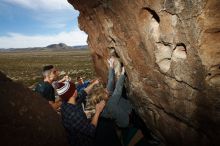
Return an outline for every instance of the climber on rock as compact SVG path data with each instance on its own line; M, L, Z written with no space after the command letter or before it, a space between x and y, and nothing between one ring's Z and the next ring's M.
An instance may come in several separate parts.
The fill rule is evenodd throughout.
M102 145L106 143L104 142L110 143L114 140L114 145L122 145L117 142L118 141L115 137L115 135L121 137L120 134L116 134L116 130L113 130L115 126L110 122L113 121L113 124L116 124L118 128L122 131L128 128L130 123L130 118L132 114L133 109L132 106L128 100L124 98L122 98L122 94L123 86L125 78L125 69L123 66L122 68L118 79L116 83L116 85L114 85L115 76L114 65L114 58L111 57L108 61L110 67L109 68L108 80L107 87L106 89L102 88L99 88L94 91L91 96L92 103L95 104L102 100L106 100L106 105L101 115L101 119L102 119L99 124L97 130L97 136L96 145ZM139 136L136 140L137 141L144 137L142 133L139 129L135 128L134 130L132 129L134 132L132 137L128 140L123 142L123 145L128 145L136 133L140 135ZM111 135L113 136L108 136L111 131ZM105 132L108 131L110 132Z
M113 68L114 64L114 59L110 58L112 59L108 60L110 66L108 78L107 88L105 89L101 88L96 90L92 95L91 98L95 104L98 101L102 100L106 100L107 102L107 104L101 116L108 118L113 118L118 126L121 127L127 127L129 123L129 114L130 114L132 110L132 106L129 101L123 98L121 98L123 85L124 84L125 76L125 69L123 66L121 71L120 76L114 88L114 79L115 73Z
M145 128L143 123L139 116L135 113L131 104L128 100L122 97L122 92L125 79L125 69L123 66L118 79L115 85L115 78L114 63L115 59L111 57L108 61L109 65L109 72L108 77L107 88L99 88L93 91L91 98L91 103L96 104L104 99L106 101L106 105L101 115L99 123L97 127L96 140L96 146L107 145L122 145L118 140L118 136L122 142L124 146L139 144L141 145L145 145L149 144L146 139L152 140L151 133L146 130L149 130ZM148 132L145 137L140 127L144 127L146 132Z

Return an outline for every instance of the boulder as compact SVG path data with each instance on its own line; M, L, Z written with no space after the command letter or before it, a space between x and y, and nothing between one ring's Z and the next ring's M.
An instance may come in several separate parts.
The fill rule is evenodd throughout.
M197 146L220 145L220 45L220 1L218 0L79 0L68 0L80 13L78 20L80 28L88 34L88 44L91 51L96 71L106 82L108 67L107 58L109 58L111 48L115 48L116 52L126 69L127 78L126 81L127 92L136 110L145 122L148 127L160 138L163 144L168 145L181 146L192 145Z
M47 146L51 145L56 146L67 146L68 144L66 133L61 123L61 119L59 115L53 110L45 99L36 93L35 93L26 87L19 83L15 83L0 72L0 87L1 85L0 92L0 129L1 145L8 146L20 145L25 146Z

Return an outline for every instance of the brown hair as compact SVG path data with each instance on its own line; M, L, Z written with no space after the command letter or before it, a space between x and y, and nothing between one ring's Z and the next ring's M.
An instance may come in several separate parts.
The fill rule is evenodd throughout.
M98 103L103 100L107 100L105 97L107 93L105 88L101 87L96 89L95 89L91 95L90 96L90 102L92 105L96 105Z

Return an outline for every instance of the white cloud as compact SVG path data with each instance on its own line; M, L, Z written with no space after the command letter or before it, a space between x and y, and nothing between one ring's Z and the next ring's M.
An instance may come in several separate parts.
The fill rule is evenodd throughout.
M87 35L83 32L78 29L77 29L70 32L61 32L57 34L53 35L35 35L33 36L25 35L17 33L8 33L8 36L0 36L0 48L17 48L36 47L44 47L51 44L64 43L70 46L81 45L86 45L87 43L86 44Z
M48 23L45 27L51 28L60 29L62 28L63 30L66 26L66 24L64 23Z
M41 9L48 10L58 10L69 9L73 9L73 7L66 1L68 0L3 0L4 2L14 4L19 5L26 8L37 10Z

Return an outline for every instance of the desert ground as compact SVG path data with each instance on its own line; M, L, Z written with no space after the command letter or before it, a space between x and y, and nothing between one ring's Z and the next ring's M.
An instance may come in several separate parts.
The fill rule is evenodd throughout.
M68 75L74 80L75 80L77 76L81 76L85 79L90 79L94 77L95 75L94 73L92 60L90 55L90 51L87 49L79 49L77 50L73 50L63 51L57 50L59 51L23 51L25 50L20 51L12 52L14 51L8 52L0 52L0 71L7 75L8 77L17 82L21 82L22 83L26 86L30 87L32 86L39 81L42 80L41 71L43 66L46 65L51 64L55 66L63 75Z

